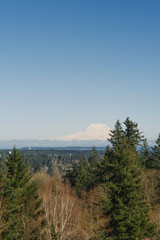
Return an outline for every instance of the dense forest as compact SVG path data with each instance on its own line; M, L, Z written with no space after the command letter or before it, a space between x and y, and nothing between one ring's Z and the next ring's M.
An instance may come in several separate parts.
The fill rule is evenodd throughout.
M15 146L12 151L1 151L0 176L0 239L9 240L23 239L26 240L113 240L141 240L152 239L156 240L160 239L160 135L158 136L154 146L149 147L145 138L138 128L138 124L127 118L122 124L117 120L114 130L111 131L110 138L110 145L106 146L105 150L98 151L94 146L92 151L88 150L81 151L73 150L26 150L18 151Z
M65 174L66 170L71 167L76 163L78 164L82 158L86 159L89 163L90 159L91 153L92 148L86 147L80 148L82 147L78 147L74 148L26 148L20 149L20 152L23 157L25 163L26 163L30 166L30 170L33 174L40 171L48 174L55 177L59 177L64 174ZM3 161L6 157L11 151L12 150L1 150L0 153L0 161ZM97 149L99 157L102 157L104 153L105 149L105 148L101 147Z

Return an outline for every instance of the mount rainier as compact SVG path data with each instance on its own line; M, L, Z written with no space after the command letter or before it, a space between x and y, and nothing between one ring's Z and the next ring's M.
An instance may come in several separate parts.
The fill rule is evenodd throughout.
M90 124L86 129L77 133L69 135L62 137L59 138L59 140L67 141L71 141L75 140L80 141L84 141L97 140L104 141L108 139L109 138L109 134L111 129L105 124Z
M16 140L18 139L10 140L0 140L0 148L2 149L11 148L15 145L17 148L30 147L81 147L90 147L94 146L101 147L105 147L108 143L107 139L109 139L110 128L105 124L90 124L85 130L77 132L77 133L57 138L49 139L22 139Z

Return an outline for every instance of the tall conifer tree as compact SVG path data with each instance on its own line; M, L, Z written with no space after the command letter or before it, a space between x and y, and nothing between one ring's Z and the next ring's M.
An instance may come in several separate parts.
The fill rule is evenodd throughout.
M94 146L91 152L90 160L91 166L92 168L96 168L98 164L99 160L98 159L98 153L95 146Z
M145 140L144 139L144 135L143 137L142 132L140 132L138 128L138 124L129 119L129 118L128 116L124 122L125 128L124 132L127 139L130 143L133 146L138 147L136 146L140 145L141 141Z
M121 138L124 134L124 132L122 128L121 124L119 120L117 120L115 124L115 126L114 130L111 130L110 137L109 141L111 142L112 146L116 146L119 142Z
M89 191L91 187L91 176L90 167L88 161L86 159L82 158L79 164L74 164L73 169L69 169L66 174L64 178L70 182L72 186L73 187L75 188L79 196L80 196L82 191Z
M149 212L149 208L144 198L142 185L140 177L140 171L138 163L138 158L136 150L132 146L125 137L120 140L118 145L114 148L112 158L112 162L109 166L112 173L109 177L109 179L106 183L107 187L109 191L109 197L105 201L104 207L105 205L107 215L110 216L109 227L110 231L108 235L105 239L121 240L140 240L146 237L152 237L155 233L155 229L154 225L150 223Z
M152 155L153 163L155 168L160 168L160 133L158 137L159 138L157 138L155 146L152 148Z
M41 226L41 221L38 220L39 216L42 216L43 211L40 207L41 201L38 196L36 186L30 182L30 176L28 168L24 161L23 157L18 150L14 146L12 153L8 157L4 164L5 166L3 173L5 177L5 181L2 186L0 194L2 199L3 198L5 203L3 215L3 218L6 223L6 226L2 232L0 237L5 240L12 240L20 239L31 240L35 240L40 238Z
M143 144L140 150L140 160L141 164L144 168L149 169L154 167L153 159L152 159L150 150L149 149L148 144L146 139L144 139Z

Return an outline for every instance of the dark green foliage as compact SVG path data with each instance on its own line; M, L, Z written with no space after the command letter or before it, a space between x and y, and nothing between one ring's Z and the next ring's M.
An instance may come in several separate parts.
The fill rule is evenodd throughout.
M159 134L158 138L157 138L155 146L152 148L152 160L154 167L159 168L160 168L160 134Z
M1 197L3 200L5 204L3 215L4 222L6 222L6 227L2 233L2 238L5 239L21 239L21 234L18 234L17 229L20 224L20 220L17 217L20 212L20 206L19 202L22 195L22 189L29 180L29 176L27 174L27 168L24 164L23 160L16 148L14 146L13 152L12 154L8 156L7 160L5 161L4 166L5 167L4 172L3 171L5 181L3 183L1 190Z
M125 127L124 131L118 119L115 125L115 129L111 131L110 137L109 141L110 141L113 147L117 146L118 142L119 144L120 139L124 137L125 136L128 141L133 147L137 147L144 139L143 135L142 134L139 130L138 128L138 124L129 119L129 117L128 116L124 122Z
M54 169L52 161L49 161L48 164L48 169L47 174L50 174L48 175L53 176L54 173Z
M35 240L40 237L41 230L42 226L42 220L39 219L43 219L44 211L41 207L42 200L40 199L39 198L36 185L33 182L32 184L28 184L22 193L22 195L20 201L20 207L21 205L20 212L20 216L19 216L21 223L18 229L17 230L23 234L23 239L26 239ZM22 223L26 223L23 225L22 227Z
M55 226L53 224L51 227L51 240L57 240L57 235L55 230Z
M91 155L91 150L87 148L82 150L83 149L76 148L74 151L74 148L70 150L66 149L47 149L43 148L45 149L25 149L21 150L21 153L24 157L24 162L28 164L30 167L30 171L35 173L41 171L41 170L48 173L49 175L53 176L55 173L55 169L59 168L58 169L60 174L63 175L65 168L67 168L75 163L77 163L83 158L90 160L89 159ZM8 155L8 151L4 150L0 150L0 162L6 159L6 152ZM100 157L102 156L104 152L104 148L100 148L99 150L98 148L98 156ZM61 165L62 169L58 167Z
M99 184L102 180L101 177L102 179L102 174L98 174L100 173L99 169L100 170L102 165L98 155L98 153L95 147L94 146L91 152L91 155L89 159L90 161L89 169L88 186L88 190L92 189Z
M144 139L143 144L140 150L140 162L141 164L144 168L149 169L154 167L153 159L151 155L151 153L149 149L148 144L146 139Z
M95 147L93 147L90 158L89 157L89 162L83 158L81 159L79 164L74 164L72 169L68 170L64 178L67 179L68 179L72 186L73 187L75 188L78 194L79 195L80 195L82 191L89 191L89 190L94 188L101 180L99 179L98 170L100 165L100 161L98 158L98 153Z
M5 164L6 164L7 174L7 179L8 179L10 183L12 188L22 188L28 182L30 178L28 168L26 164L24 162L23 156L20 155L20 151L19 153L15 147L14 146L12 153L13 154L8 155L8 157Z
M110 138L109 141L111 142L112 146L116 146L119 142L121 138L124 134L124 132L122 128L121 124L119 120L117 120L117 122L115 124L115 129L113 130L111 130Z
M150 151L146 140L143 142L143 145L140 152L140 156L142 164L143 165L148 169L159 169L160 167L160 133L158 137L159 138L157 138L155 146L151 148L151 149Z
M92 168L96 168L99 161L98 160L98 153L95 146L94 146L91 152L91 155L89 159L90 163Z
M142 132L140 132L138 128L138 124L129 119L129 117L127 117L124 123L125 127L125 128L124 132L127 139L131 145L131 146L135 146L136 148L144 139L144 135L143 137Z
M5 226L0 234L2 239L6 240L19 239L23 239L34 240L39 239L41 230L41 221L39 221L39 216L41 219L43 212L40 207L41 205L41 201L38 196L36 186L30 182L30 176L29 171L27 166L24 162L23 157L14 146L11 156L10 154L7 159L4 163L4 165L1 164L1 178L3 178L3 184L1 181L1 187L0 191L1 201L4 205L2 216L3 222L5 222Z
M74 164L72 169L68 170L65 176L65 179L70 180L68 181L72 184L70 185L75 188L78 194L81 194L82 191L88 191L90 186L90 168L89 164L85 159L81 159L80 163L77 165L78 164Z
M82 162L78 165L75 165L69 173L68 178L71 184L81 193L81 191L87 191L95 187L96 185L101 184L104 186L104 193L106 197L102 201L106 216L107 222L106 227L99 231L96 239L111 240L142 240L147 237L151 237L155 235L155 225L150 222L149 213L150 209L143 191L144 187L141 180L142 172L145 174L155 161L157 166L159 165L160 141L160 135L156 142L156 146L152 149L152 153L150 152L146 141L138 128L138 124L127 118L124 123L125 129L123 130L120 122L118 120L115 125L115 129L111 132L110 137L111 135L110 141L113 147L107 146L103 158L99 160L97 157L96 149L94 147L90 159L90 165L86 162ZM143 145L138 155L137 147L143 143Z
M152 237L155 233L155 226L150 223L149 212L149 208L147 203L145 202L143 193L138 160L138 156L136 151L128 141L126 138L122 138L113 151L112 158L112 162L108 166L112 173L109 177L108 181L106 181L106 186L109 191L109 195L107 199L104 200L104 208L106 209L106 213L110 218L108 229L108 237L104 239L108 239L121 240L119 239L128 240L143 239L146 237Z
M110 169L109 165L112 161L112 155L113 151L111 147L108 145L106 148L104 155L104 156L98 164L97 167L96 171L95 176L97 180L97 183L102 184L100 183L105 183L108 178L108 177L110 174Z

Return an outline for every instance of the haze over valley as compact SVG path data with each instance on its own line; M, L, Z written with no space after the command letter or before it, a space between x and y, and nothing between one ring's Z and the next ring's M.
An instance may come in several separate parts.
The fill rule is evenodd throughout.
M111 131L110 127L105 124L101 124L100 123L96 124L91 124L84 129L76 133L60 137L54 138L55 137L48 139L16 139L4 140L0 140L0 149L11 149L14 145L18 148L22 148L26 147L31 148L44 148L42 147L48 148L46 147L52 148L63 147L61 148L70 147L94 147L92 146L101 147L105 147L109 144L110 144L108 140L109 140ZM151 146L155 143L155 139L151 139L147 141L150 147Z
M105 147L108 143L110 128L105 124L90 124L86 129L78 132L74 134L69 135L56 138L48 139L17 139L5 140L0 140L0 148L12 148L14 145L19 148L28 147L90 147L94 146L101 147Z

